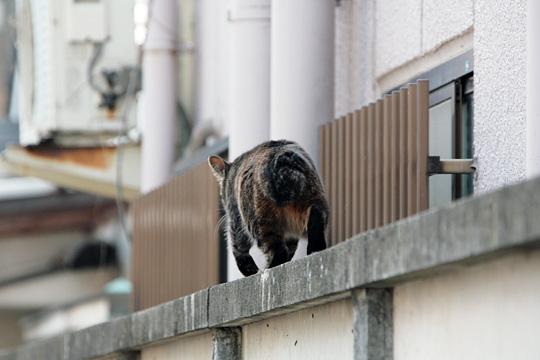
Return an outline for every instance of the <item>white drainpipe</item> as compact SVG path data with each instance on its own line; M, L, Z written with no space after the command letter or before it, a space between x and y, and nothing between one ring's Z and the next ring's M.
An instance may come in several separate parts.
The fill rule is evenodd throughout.
M526 148L526 178L532 178L540 175L540 2L535 0L528 0L527 3L527 99L527 111Z
M327 0L274 0L272 4L271 97L271 139L285 138L296 141L307 150L317 164L319 156L319 125L334 118L334 20L335 1Z
M144 48L143 68L144 114L142 128L141 189L142 193L146 193L163 184L169 179L174 159L176 126L177 80L178 6L176 0L160 0L150 2L148 29L147 39Z
M270 102L270 0L229 0L228 5L226 33L227 39L227 86L227 98L226 114L229 130L229 159L233 160L239 155L264 141L269 140ZM229 249L228 264L228 279L232 280L242 276ZM255 255L255 261L260 265L264 264L264 258Z

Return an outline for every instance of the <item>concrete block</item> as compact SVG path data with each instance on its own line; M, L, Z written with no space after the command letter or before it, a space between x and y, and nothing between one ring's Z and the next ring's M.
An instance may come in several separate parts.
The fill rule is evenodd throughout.
M236 327L232 328L219 328L214 330L213 337L213 349L212 360L238 360L242 359L242 332L241 328Z
M393 298L392 289L362 289L353 292L354 338L354 360L393 360Z

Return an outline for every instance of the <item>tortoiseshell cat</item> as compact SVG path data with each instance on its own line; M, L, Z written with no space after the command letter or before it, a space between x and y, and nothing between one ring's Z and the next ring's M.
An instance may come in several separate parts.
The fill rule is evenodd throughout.
M265 255L270 268L288 262L294 254L299 237L308 239L307 254L326 249L325 232L328 221L328 207L322 184L315 167L308 154L295 142L281 140L266 142L243 154L230 163L217 156L210 156L208 161L220 185L221 199L226 213L227 233L238 267L244 276L255 274L259 270L249 251L253 244L257 244Z

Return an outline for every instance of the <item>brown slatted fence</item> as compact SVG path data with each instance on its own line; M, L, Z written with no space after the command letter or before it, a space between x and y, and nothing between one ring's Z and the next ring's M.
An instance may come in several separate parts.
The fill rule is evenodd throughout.
M356 234L403 218L424 210L428 208L428 123L429 85L427 81L421 80L388 95L377 101L334 121L324 125L320 128L321 154L321 172L330 205L331 214L330 218L329 243L336 244Z
M137 199L133 205L134 226L133 231L133 251L132 278L134 286L133 295L134 310L140 310L186 295L215 284L219 283L219 260L220 244L217 226L219 212L217 184L205 160L204 162L186 171L161 187Z

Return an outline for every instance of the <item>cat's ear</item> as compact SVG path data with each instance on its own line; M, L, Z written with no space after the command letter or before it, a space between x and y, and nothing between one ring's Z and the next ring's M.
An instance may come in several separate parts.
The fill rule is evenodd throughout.
M210 167L211 168L214 175L218 180L218 181L222 181L224 179L226 172L229 168L229 164L225 160L218 156L213 155L208 158L208 162Z

